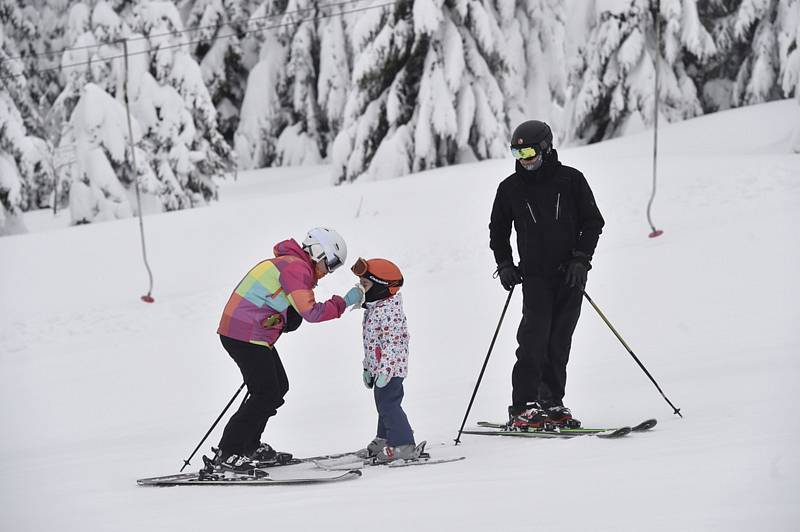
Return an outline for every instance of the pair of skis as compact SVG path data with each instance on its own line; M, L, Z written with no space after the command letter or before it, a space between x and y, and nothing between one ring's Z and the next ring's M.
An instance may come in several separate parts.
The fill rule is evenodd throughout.
M220 485L245 485L254 486L329 483L362 477L362 469L369 466L384 465L388 467L401 467L449 462L462 460L466 457L434 459L424 450L426 441L417 446L419 458L407 460L399 460L386 464L380 464L371 459L363 458L362 451L355 451L323 455L298 459L294 458L269 464L246 473L220 470L209 464L210 460L204 457L205 467L198 472L178 474L136 480L139 486ZM310 462L317 468L326 472L343 472L336 475L319 475L312 471L309 476L294 478L276 478L269 475L274 469Z
M464 434L499 436L506 436L536 438L567 439L582 436L590 436L608 439L617 439L632 433L648 431L657 425L657 419L648 419L634 426L626 426L614 428L578 428L558 427L523 430L510 430L507 424L481 421L477 426L495 430L463 430Z

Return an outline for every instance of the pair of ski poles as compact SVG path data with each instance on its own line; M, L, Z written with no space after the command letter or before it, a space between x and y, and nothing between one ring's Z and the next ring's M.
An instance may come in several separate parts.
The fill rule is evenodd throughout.
M460 428L456 439L454 441L457 446L460 442L460 437L462 433L482 379L507 309L514 291L514 287L512 286L504 305L498 324L490 344L486 357L484 361ZM603 313L586 292L582 290L582 294L588 301L617 338L623 345L639 366L653 383L659 392L666 401L673 409L673 413L683 417L679 408L675 407L671 401L666 396L659 385L639 359Z

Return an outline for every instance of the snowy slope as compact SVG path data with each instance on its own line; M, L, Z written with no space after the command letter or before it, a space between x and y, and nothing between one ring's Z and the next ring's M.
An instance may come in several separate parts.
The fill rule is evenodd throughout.
M0 530L490 530L794 530L798 523L800 410L794 386L800 379L796 270L800 159L788 150L792 127L799 119L797 102L785 101L720 113L665 127L660 136L659 190L653 213L665 236L650 240L644 213L650 190L652 145L649 133L561 152L562 160L585 171L606 219L587 289L686 417L678 419L588 304L574 339L566 404L589 425L629 424L654 415L661 422L653 432L617 441L590 439L551 441L463 437L461 446L452 445L506 296L491 275L494 266L487 245L488 217L496 185L513 167L510 159L461 165L394 180L328 188L325 168L273 170L229 184L212 207L146 217L147 250L155 276L154 305L138 301L147 288L135 219L1 238L0 386ZM214 335L227 294L250 266L270 254L273 243L317 225L334 226L347 240L351 256L384 256L397 262L405 273L404 299L413 341L405 405L418 439L428 439L436 456L467 455L463 462L397 470L368 470L362 479L336 485L258 488L138 488L135 479L176 471L240 384L240 376ZM374 435L374 405L360 381L360 313L350 312L335 322L306 325L277 344L292 384L286 403L268 425L264 440L301 456L360 447ZM510 397L510 376L521 297L516 294L491 359L469 420L502 419ZM318 297L344 293L356 280L346 268L321 281Z

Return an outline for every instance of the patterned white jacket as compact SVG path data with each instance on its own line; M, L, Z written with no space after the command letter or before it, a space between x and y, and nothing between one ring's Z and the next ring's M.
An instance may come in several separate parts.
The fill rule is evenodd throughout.
M363 342L365 355L362 367L376 379L382 373L389 379L393 377L406 377L408 365L408 352L409 336L406 317L403 309L401 293L379 301L365 303L366 308L363 318Z

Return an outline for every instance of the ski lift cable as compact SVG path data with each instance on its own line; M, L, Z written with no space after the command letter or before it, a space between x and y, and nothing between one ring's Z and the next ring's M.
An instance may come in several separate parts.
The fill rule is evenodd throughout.
M394 1L376 5L344 11L336 13L307 18L246 31L242 34L256 33L273 29L301 24L305 22L309 22L351 14L390 6L397 4L401 0L394 0ZM104 58L94 61L87 61L69 64L51 68L36 70L31 73L21 73L8 76L0 77L0 80L10 80L16 78L25 76L29 77L33 74L41 74L47 72L83 66L88 66L94 63L116 59L122 59L126 55L117 55ZM239 37L241 35L233 33L210 38L200 39L183 43L152 48L129 53L128 56L140 55L158 51L183 47L192 45L204 42L208 42L220 39Z
M123 41L125 62L124 99L126 108L128 132L128 139L130 147L131 160L133 169L138 214L143 261L149 277L149 287L146 295L141 296L141 300L147 303L154 303L154 298L152 297L153 281L153 275L147 257L140 189L139 182L138 169L135 156L136 152L133 137L132 121L128 95L129 74L128 53L128 45L127 41Z
M342 6L355 3L367 1L368 0L346 0L338 2L332 2L328 4L290 11L283 13L243 19L235 19L218 24L199 26L192 26L179 30L126 39L129 42L175 35L214 28L220 28L226 26L233 26L239 24L248 25L262 20L283 17L288 15L292 15L317 9L323 9ZM74 51L92 49L97 48L105 44L114 44L120 41L116 41L112 43L101 43L90 45L70 47L64 47L57 50L43 52L3 58L0 58L0 63L8 61L20 60L29 58L48 57L62 54L67 51ZM251 31L247 31L243 33L248 33Z
M654 126L653 149L652 182L651 194L647 206L646 212L648 224L650 225L651 231L648 236L654 238L663 234L663 230L657 229L652 221L651 210L656 195L657 177L657 159L658 137L658 122L659 94L660 44L660 0L655 0L652 6L656 36L655 57L655 76L654 115L653 120Z

